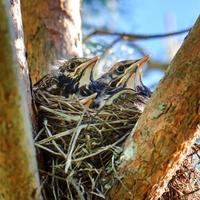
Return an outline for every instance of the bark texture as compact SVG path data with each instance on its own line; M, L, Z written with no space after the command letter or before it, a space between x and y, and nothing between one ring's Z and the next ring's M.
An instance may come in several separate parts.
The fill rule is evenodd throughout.
M14 46L15 46L14 50L15 50L21 78L25 87L25 95L27 100L29 111L30 114L32 119L34 119L32 108L32 104L31 85L29 73L28 66L26 58L26 52L24 44L24 36L22 22L20 4L20 0L10 0L9 7L9 9L11 13L12 18L11 19L13 24L14 30Z
M52 69L52 65L54 64L55 60L63 58L67 59L71 57L78 56L82 56L82 35L81 28L80 5L80 0L42 0L44 1L36 0L32 1L28 0L22 0L22 15L24 28L25 38L25 45L27 49L28 63L30 70L33 83L36 81L50 69Z
M0 3L0 19L1 23L0 30L0 66L1 70L0 77L0 149L0 199L11 200L27 200L40 199L38 192L39 183L36 163L35 156L35 152L33 144L30 120L28 114L28 107L24 93L25 88L20 76L20 70L12 44L14 42L14 38L12 34L14 30L9 17L9 2L6 0L2 0Z
M119 174L125 176L122 180L123 184L116 185L109 193L110 199L115 200L121 199L126 200L154 200L161 196L163 192L163 189L176 171L178 166L183 160L188 150L196 137L200 135L199 133L198 124L200 121L200 62L200 19L199 17L192 30L187 37L171 63L169 68L165 76L154 93L150 101L138 122L137 126L128 139L125 145L124 153L122 157L122 163Z

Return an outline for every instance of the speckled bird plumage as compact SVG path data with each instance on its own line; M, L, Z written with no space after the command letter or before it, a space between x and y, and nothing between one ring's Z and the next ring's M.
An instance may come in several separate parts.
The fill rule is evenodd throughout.
M126 69L130 67L132 64L136 62L136 60L125 60L116 63L112 66L108 72L104 73L101 77L94 81L92 81L87 85L80 87L76 94L80 99L90 95L93 93L99 93L111 84L112 81L113 87L114 87L115 80L117 83L117 79L118 79L124 75Z
M80 87L83 85L88 84L92 79L92 74L93 68L98 60L98 57L96 57L91 59L85 58L73 58L63 63L59 68L59 69L45 76L39 81L34 85L34 90L41 90L49 92L51 94L55 95L59 95L67 97L71 94L75 93L78 89Z
M117 94L119 94L122 90L127 89L128 89L132 90L135 95L143 96L148 99L151 95L151 91L142 83L141 76L141 68L146 61L148 60L146 56L143 58L138 60L129 67L123 74L123 76L119 76L119 77L111 81L110 82L107 87L104 88L96 97L93 102L92 107L98 109L102 108L103 106L109 102L113 102L110 100L117 98Z

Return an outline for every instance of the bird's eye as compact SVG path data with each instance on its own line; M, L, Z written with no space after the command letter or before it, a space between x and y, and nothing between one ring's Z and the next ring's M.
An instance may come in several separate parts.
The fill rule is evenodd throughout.
M117 68L117 72L120 74L124 72L124 66L120 66Z
M110 84L110 87L116 87L116 81L112 81Z
M74 63L72 63L69 65L69 69L73 70L74 68L75 70L76 64Z

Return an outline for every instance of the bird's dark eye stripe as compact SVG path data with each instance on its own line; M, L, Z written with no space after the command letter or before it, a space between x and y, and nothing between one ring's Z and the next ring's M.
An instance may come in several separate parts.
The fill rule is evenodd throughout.
M117 69L117 71L122 72L124 71L124 66L119 66Z

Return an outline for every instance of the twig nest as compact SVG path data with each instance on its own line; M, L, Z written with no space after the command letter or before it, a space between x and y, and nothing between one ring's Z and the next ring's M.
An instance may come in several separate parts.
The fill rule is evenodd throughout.
M39 131L35 138L35 145L42 155L44 159L44 166L40 170L43 181L43 192L47 199L53 199L55 195L59 199L105 199L106 192L110 189L115 182L121 179L118 175L116 169L120 163L119 157L122 151L122 145L137 121L142 111L135 106L130 109L126 106L119 106L119 103L111 105L106 105L100 110L96 110L85 107L75 96L70 99L67 99L61 96L52 95L43 91L38 91L35 97L39 120ZM123 94L121 98L124 98Z
M118 98L109 103L99 110L91 109L84 106L75 96L70 99L61 96L51 95L48 92L40 91L35 92L35 100L37 107L39 125L39 129L38 133L35 137L35 145L43 160L43 166L40 167L40 172L42 183L42 192L45 200L54 199L62 200L81 199L81 200L106 199L106 194L113 185L117 182L123 183L123 178L118 174L117 169L120 164L120 156L123 150L123 143L126 138L134 126L142 112L145 104L147 100L133 94L123 94ZM200 149L199 144L196 143L180 168L169 183L165 193L159 200L183 200L181 199L193 200L200 199L199 186L199 179L200 173L196 166L199 165L199 153Z

